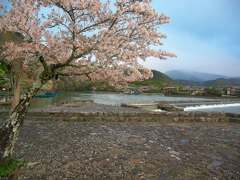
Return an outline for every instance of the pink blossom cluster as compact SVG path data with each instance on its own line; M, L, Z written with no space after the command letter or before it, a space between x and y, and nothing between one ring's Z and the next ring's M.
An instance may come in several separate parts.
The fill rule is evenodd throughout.
M128 0L117 0L113 2L115 9L110 9L112 3L109 1L103 3L99 0L27 0L23 1L15 0L10 0L11 6L10 10L5 9L1 0L0 1L0 10L4 12L1 18L0 31L20 32L24 37L24 41L20 44L16 44L12 42L6 42L3 46L4 51L1 52L0 56L9 61L18 58L23 59L24 63L24 69L29 72L33 64L37 65L36 74L40 74L46 66L57 65L55 74L64 75L77 75L82 80L90 79L94 81L103 80L107 80L113 84L120 82L126 82L146 79L152 77L151 71L143 67L138 63L139 59L145 60L152 56L161 59L166 59L167 56L172 57L176 57L176 55L160 49L153 48L154 46L159 48L162 44L161 39L166 38L166 34L161 34L158 30L161 24L169 23L169 17L159 13L151 7L151 0L136 1ZM40 57L43 57L40 62Z

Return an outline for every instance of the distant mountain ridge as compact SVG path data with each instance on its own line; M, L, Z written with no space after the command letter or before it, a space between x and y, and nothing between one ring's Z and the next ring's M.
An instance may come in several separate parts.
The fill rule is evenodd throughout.
M196 76L192 74L190 74L177 70L171 70L173 71L169 71L165 72L166 75L175 80L185 80L192 81L201 82L202 80Z
M206 73L193 71L184 71L176 70L173 70L165 72L166 75L175 80L184 80L196 82L201 83L206 81L213 80L221 78L225 78L226 79L230 78L230 77L222 75L210 73Z
M240 86L240 78L228 78L230 79L219 78L219 79L207 81L204 82L200 85L207 86Z
M204 86L220 86L218 87L225 86L240 86L240 78L233 78L226 76L215 74L198 72L194 71L189 71L171 70L173 71L169 71L165 72L166 75L178 82L185 85L192 85L194 84Z

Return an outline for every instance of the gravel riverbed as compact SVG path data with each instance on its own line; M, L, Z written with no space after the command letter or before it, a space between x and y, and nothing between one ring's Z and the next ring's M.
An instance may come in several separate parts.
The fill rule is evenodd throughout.
M240 179L240 124L234 123L168 123L146 122L71 122L25 121L14 150L14 157L23 158L26 162L27 170L19 170L14 172L13 179L50 180L70 179L75 180L87 179L132 180L144 179L157 180L184 180L188 179L217 180L232 179L236 180Z

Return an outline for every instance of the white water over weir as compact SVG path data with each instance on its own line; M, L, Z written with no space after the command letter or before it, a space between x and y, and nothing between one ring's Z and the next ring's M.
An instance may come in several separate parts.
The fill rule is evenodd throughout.
M185 111L198 110L205 109L220 108L230 107L237 108L239 105L239 114L240 112L240 103L234 103L232 104L214 104L206 105L204 104L195 106L191 106L184 108Z
M208 111L225 112L240 113L240 102L226 101L221 102L217 101L211 101L213 100L207 101L209 100L205 101L200 100L200 101L185 100L182 100L178 101L159 101L144 103L145 102L139 103L122 103L121 106L126 107L132 107L155 111ZM227 111L225 110L228 109Z

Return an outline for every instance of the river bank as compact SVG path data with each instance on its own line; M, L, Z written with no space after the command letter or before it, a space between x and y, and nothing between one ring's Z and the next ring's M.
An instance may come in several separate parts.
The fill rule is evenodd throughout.
M47 118L40 120L30 118L26 120L20 132L19 138L14 149L14 157L22 158L26 161L27 171L20 170L13 172L13 179L29 179L40 180L47 179L51 180L68 179L136 179L164 180L197 179L240 179L240 156L239 152L240 146L240 124L236 123L222 122L215 123L205 122L177 122L172 121L164 122L137 122L133 120L126 122L118 122L100 121L94 117L85 121L77 121L73 118L70 122L55 116L55 121L49 121ZM150 112L136 109L90 103L85 103L81 106L75 105L76 108L65 106L60 106L58 110L49 108L37 109L41 113L48 110L49 114L60 114L59 110L61 109L62 113L71 112L75 116L79 113L89 113L96 112L116 114L132 113L136 119L137 113L148 113Z
M170 180L191 179L229 179L238 180L240 177L240 168L239 164L240 158L239 152L240 126L226 123L164 123L143 123L125 122L107 123L85 122L35 122L27 121L22 128L14 152L14 156L25 160L28 167L26 171L15 171L14 179L31 179L40 180L47 179L52 180L67 179L130 179Z

